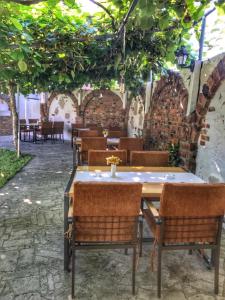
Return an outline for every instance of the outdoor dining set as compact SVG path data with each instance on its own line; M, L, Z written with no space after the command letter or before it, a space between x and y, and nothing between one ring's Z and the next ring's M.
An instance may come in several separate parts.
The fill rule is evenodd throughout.
M64 142L64 122L57 121L53 122L49 121L48 122L40 121L37 119L29 119L27 123L25 119L21 119L20 122L20 140L24 142L28 142L37 143L38 141L43 142L49 140L53 142L57 140Z
M75 254L77 250L90 249L125 249L124 255L128 254L129 247L133 250L132 267L132 293L135 294L135 280L138 256L142 257L142 247L145 242L154 242L153 251L157 251L157 296L161 297L161 285L162 253L167 250L187 250L191 254L193 250L199 252L209 268L214 268L214 291L218 295L219 285L219 262L221 234L225 208L225 184L214 184L206 183L200 178L181 167L171 166L169 162L169 153L165 151L149 151L144 150L143 138L127 137L124 130L108 130L105 136L99 136L99 130L80 128L74 128L71 143L74 151L73 170L64 195L64 270L72 270L72 298L75 294ZM143 237L143 225L144 221L149 229L149 237ZM209 249L212 256L207 255Z

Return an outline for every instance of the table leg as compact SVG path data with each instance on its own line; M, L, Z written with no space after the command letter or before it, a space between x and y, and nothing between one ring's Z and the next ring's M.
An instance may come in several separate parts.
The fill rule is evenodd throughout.
M64 269L65 271L69 271L69 242L68 238L64 235ZM68 231L69 227L68 220L69 200L69 198L66 194L64 197L64 234Z

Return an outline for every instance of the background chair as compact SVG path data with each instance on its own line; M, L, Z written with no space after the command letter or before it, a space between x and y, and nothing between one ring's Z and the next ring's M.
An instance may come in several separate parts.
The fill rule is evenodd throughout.
M53 122L42 122L40 128L36 133L36 137L39 136L40 136L40 138L42 142L48 140L48 139L53 140Z
M61 142L61 140L62 140L64 144L64 122L62 121L63 122L59 121L55 121L53 124L53 140L57 139L57 136Z
M127 163L127 154L126 150L89 150L88 153L88 165L91 166L106 166L107 164L106 158L112 156L112 155L115 156L119 157L121 160L121 161L120 165L125 166Z
M164 167L168 166L169 158L169 153L166 151L131 151L131 153L130 164L133 166L145 166L160 167Z
M99 135L98 131L96 130L78 130L78 137L98 137Z
M129 163L130 161L130 152L133 151L142 151L143 149L143 139L141 138L137 138L121 137L120 140L118 148L119 150L123 150L123 149L127 150L127 159Z
M98 249L133 248L132 284L132 292L135 293L136 252L138 241L138 217L140 206L142 187L141 183L97 183L89 182L85 183L77 182L74 186L73 221L72 228L72 298L74 298L75 292L74 282L75 276L75 251L81 249Z
M191 250L198 249L212 249L213 263L215 267L214 288L215 294L218 294L219 282L219 262L222 225L225 209L225 184L186 184L182 183L172 184L166 183L164 187L160 201L159 213L151 202L147 202L148 208L143 210L144 216L152 231L157 245L157 266L158 272L157 277L158 293L158 297L161 297L161 266L162 252L166 250L179 250L187 249Z
M79 163L83 164L83 163L88 161L88 151L91 150L106 150L107 146L107 139L102 137L83 137L81 140L81 146L79 152Z
M39 120L40 119L28 119L30 125L31 124L38 124Z
M115 138L126 137L126 132L121 130L116 130L118 131L114 130L109 130L108 137L109 138Z
M20 140L25 142L26 141L30 141L31 137L32 130L29 128L28 127L26 124L26 119L20 119Z
M73 138L78 136L78 130L79 128L83 128L84 126L83 124L79 123L72 123L71 126L71 147L73 147Z

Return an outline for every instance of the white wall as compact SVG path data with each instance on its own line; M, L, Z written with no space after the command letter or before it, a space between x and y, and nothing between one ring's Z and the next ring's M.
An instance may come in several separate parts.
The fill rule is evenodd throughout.
M20 119L26 119L28 123L28 119L40 119L40 95L38 94L30 94L26 96L20 94L19 101L19 115ZM18 106L18 101L17 96L16 94L17 104L17 108Z
M210 124L210 128L206 129L208 133L206 133L209 138L209 141L206 141L204 146L199 144L198 147L197 162L196 160L197 166L196 173L206 181L221 181L225 182L225 82L223 82L211 102L210 107L214 107L216 111L208 111L206 117L206 124Z
M136 96L138 97L133 98L131 104L129 112L128 127L128 136L133 137L136 135L139 136L139 134L142 134L143 127L144 121L144 99L140 96Z
M8 103L2 99L0 99L0 116L10 116L11 114Z

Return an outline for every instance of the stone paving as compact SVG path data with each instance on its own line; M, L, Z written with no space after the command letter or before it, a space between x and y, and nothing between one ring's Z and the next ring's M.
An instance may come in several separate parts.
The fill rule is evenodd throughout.
M37 144L26 143L22 144L22 151L36 155L29 164L0 190L0 300L36 300L45 299L66 300L70 299L70 274L63 271L63 193L72 167L72 152L69 144L49 143ZM136 296L131 296L131 254L125 256L124 251L81 251L77 253L76 276L76 299L89 300L95 300L99 299L106 300L120 300L133 299L137 300L156 299L156 273L150 270L150 255L151 245L144 245L144 255L139 260L137 272L137 291ZM183 252L174 251L165 254L163 258L163 300L200 300L225 299L225 282L224 278L225 262L225 239L223 239L221 253L220 284L220 296L215 297L213 293L213 271L209 271L196 255L188 255L187 251ZM4 146L8 148L13 147L7 139L0 139L0 147Z

